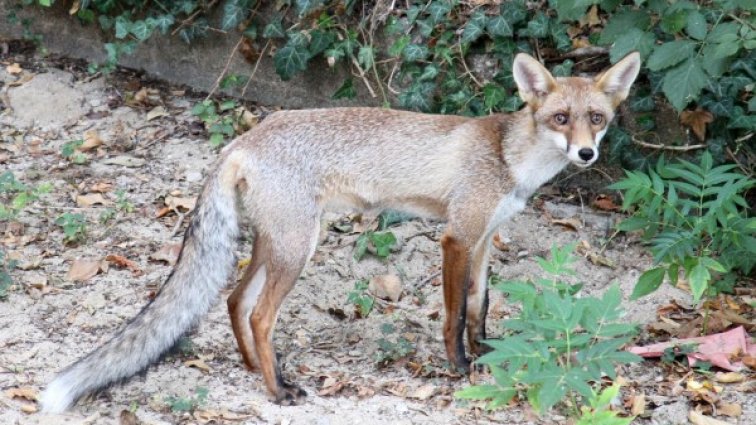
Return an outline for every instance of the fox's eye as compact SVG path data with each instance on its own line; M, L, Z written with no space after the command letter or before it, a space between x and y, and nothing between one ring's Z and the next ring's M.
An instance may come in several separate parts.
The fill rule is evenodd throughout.
M559 125L563 125L567 124L568 120L568 116L566 114L562 113L558 113L554 115L554 119L557 124Z
M591 120L594 125L598 125L602 123L604 118L602 114L597 113L593 113L591 116Z

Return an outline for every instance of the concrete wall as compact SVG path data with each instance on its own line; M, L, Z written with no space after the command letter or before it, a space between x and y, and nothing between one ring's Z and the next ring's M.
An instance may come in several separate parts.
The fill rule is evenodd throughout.
M239 33L216 34L188 45L177 36L158 36L139 46L134 54L122 57L119 64L129 68L143 70L150 76L174 83L185 84L202 91L209 91L222 71L239 38ZM266 55L261 61L244 97L262 104L279 105L285 108L374 105L381 104L379 99L370 97L367 91L358 79L354 80L358 95L354 100L334 100L330 98L349 73L342 65L330 70L323 58L317 58L310 69L285 82L276 74L272 58ZM69 2L58 0L52 8L28 7L22 10L19 16L31 18L31 31L43 35L43 44L51 52L69 57L101 62L105 59L103 44L112 40L112 36L99 30L99 25L81 25L76 17L69 16L67 9ZM21 25L10 24L5 17L18 0L0 0L0 38L10 39L22 37ZM229 73L247 76L251 74L253 67L237 53L232 61L229 69ZM228 93L238 96L242 89L234 89ZM215 21L211 20L217 27L217 15Z

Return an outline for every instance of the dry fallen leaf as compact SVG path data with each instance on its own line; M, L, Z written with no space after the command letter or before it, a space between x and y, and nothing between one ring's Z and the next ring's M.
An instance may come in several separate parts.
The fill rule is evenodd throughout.
M37 390L30 387L19 387L15 388L11 388L5 391L5 395L10 399L17 398L22 398L31 401L36 401L38 397Z
M82 152L85 152L96 148L102 145L103 141L96 130L89 130L84 133L83 143L76 149Z
M714 380L721 383L732 383L741 382L746 379L743 374L735 372L717 372L714 376Z
M23 70L21 66L17 63L12 63L6 67L6 71L10 74L15 75L21 73Z
M607 211L617 212L621 211L621 206L615 204L611 197L601 194L603 195L598 195L592 204L593 207L600 210Z
M139 425L140 423L139 419L137 418L136 414L124 408L120 413L119 420L119 425Z
M146 120L149 121L160 117L169 116L169 114L167 110L162 106L157 106L151 110L147 113Z
M644 394L640 394L634 395L632 397L631 416L638 416L642 415L645 411L646 402Z
M101 193L91 193L84 195L77 195L76 202L79 207L89 207L93 205L107 205L111 203L111 202L104 198Z
M192 360L188 360L184 362L184 365L188 367L194 367L199 369L205 372L211 372L212 369L205 363L203 359L196 359Z
M694 410L689 411L688 419L695 425L733 425L728 422L723 421L706 416Z
M580 220L576 217L570 217L572 218L559 219L555 219L551 220L551 224L559 225L567 228L571 230L576 231L580 228L582 224Z
M709 112L698 107L696 110L692 111L688 110L684 111L680 114L680 120L681 124L689 126L693 132L700 141L704 141L706 134L706 124L713 122L713 115Z
M193 413L193 417L202 424L213 423L225 423L229 421L239 422L254 417L259 417L259 414L241 414L222 409L224 410L214 410L211 409L207 410L198 410Z
M24 403L21 406L20 410L25 413L30 414L35 413L39 410L37 408L34 404Z
M142 271L136 263L120 255L110 254L105 257L106 261L110 262L119 267L126 268L131 271L134 276L142 275Z
M584 26L592 27L600 24L601 21L598 15L598 9L596 5L593 5L589 11L585 16L579 20L581 27L586 27Z
M169 195L165 198L164 202L166 206L172 210L179 212L185 213L193 210L196 204L197 197L177 197Z
M164 245L156 252L150 255L150 259L157 261L163 261L167 263L172 266L176 264L182 247L182 243L169 243Z
M436 391L436 386L432 384L427 384L418 388L411 393L409 397L420 400L426 400L432 396Z
M717 413L723 415L731 417L740 417L742 414L742 405L735 403L729 403L720 401L717 405Z
M400 299L402 291L402 286L401 279L395 275L388 274L384 275L375 276L370 279L368 289L372 293L379 298L396 302Z
M498 233L493 236L493 246L497 249L501 251L505 252L510 250L509 246L501 240L503 239L501 237Z
M90 192L95 192L104 193L112 191L113 187L113 183L103 182L97 182L90 187Z
M66 277L69 281L85 281L93 277L100 271L102 261L94 259L75 259L72 263Z

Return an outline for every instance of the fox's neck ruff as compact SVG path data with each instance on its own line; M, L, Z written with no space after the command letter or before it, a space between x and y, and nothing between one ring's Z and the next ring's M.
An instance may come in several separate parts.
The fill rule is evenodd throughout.
M537 189L551 179L570 163L564 151L555 146L552 142L540 137L537 124L530 109L526 108L514 114L515 118L511 127L504 137L504 158L509 167L511 176L515 183L515 190L518 197L526 198L533 194Z

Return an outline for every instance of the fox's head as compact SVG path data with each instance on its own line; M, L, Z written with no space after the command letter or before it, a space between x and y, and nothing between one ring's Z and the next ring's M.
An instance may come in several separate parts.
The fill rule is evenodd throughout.
M598 146L614 116L615 109L627 97L630 88L639 73L640 65L640 55L634 51L594 78L571 77L555 78L539 61L523 52L515 57L513 65L513 75L521 97L527 104L533 114L536 134L539 140L549 140L566 155L571 162L581 167L586 167L595 162L599 155Z

